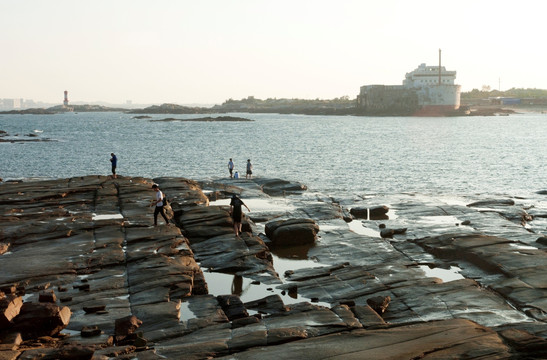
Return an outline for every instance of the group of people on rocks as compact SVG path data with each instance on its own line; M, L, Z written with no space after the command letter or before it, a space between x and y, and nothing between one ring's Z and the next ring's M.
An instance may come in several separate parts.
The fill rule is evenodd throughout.
M235 194L233 194L230 203L230 213L233 223L234 233L238 238L242 230L242 207L244 206L249 212L251 211L247 205ZM164 193L160 189L158 184L153 184L152 189L155 193L155 197L151 202L150 207L155 206L154 215L154 226L157 226L158 215L162 216L167 226L171 226L165 212L165 207L167 204L167 200ZM111 159L110 157L112 176L113 178L117 178L116 170L117 166L117 158L115 154L111 152ZM233 173L234 169L234 164L232 158L229 158L228 167L230 175L230 178L239 178L238 172ZM246 179L252 179L252 164L248 158L246 168Z
M233 158L230 158L228 163L228 167L229 173L231 178L239 179L239 174L236 170L234 174L234 163L232 159ZM252 167L251 160L249 159L247 160L246 169L246 173L245 178L247 179L251 179L252 177Z

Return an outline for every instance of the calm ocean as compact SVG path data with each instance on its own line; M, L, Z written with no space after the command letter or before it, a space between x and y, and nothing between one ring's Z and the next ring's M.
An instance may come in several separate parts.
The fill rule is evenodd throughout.
M502 117L470 117L448 118L317 116L266 114L230 114L255 120L250 122L155 122L150 119L134 119L134 115L119 113L68 113L55 115L0 115L0 129L10 134L9 138L26 138L30 134L55 141L0 143L0 176L3 180L40 177L53 178L97 174L110 175L110 152L118 155L118 173L122 175L151 177L178 176L201 180L228 176L227 161L232 156L237 170L244 173L246 160L251 159L257 177L275 177L302 182L312 190L335 196L350 197L355 194L412 193L454 195L531 196L539 190L547 190L547 114L521 114ZM200 117L204 115L152 115L152 120L168 117L182 119Z

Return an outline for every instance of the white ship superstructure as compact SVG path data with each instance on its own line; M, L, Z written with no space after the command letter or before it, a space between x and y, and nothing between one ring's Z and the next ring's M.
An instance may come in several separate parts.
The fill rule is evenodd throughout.
M439 66L428 66L424 63L420 64L416 69L406 74L402 85L370 85L362 86L358 99L358 105L365 114L386 114L409 115L441 116L454 113L460 106L461 85L455 85L456 71L450 71L441 65L441 58L439 49Z

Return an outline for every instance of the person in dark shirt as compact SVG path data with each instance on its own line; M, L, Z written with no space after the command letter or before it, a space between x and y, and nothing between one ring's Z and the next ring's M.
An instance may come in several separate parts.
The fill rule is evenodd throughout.
M250 213L250 210L244 202L235 194L233 194L231 199L230 206L230 213L233 220L234 232L238 238L241 232L242 224L241 225L242 211L242 206L245 206Z
M112 170L113 178L117 178L116 172L117 162L117 158L115 154L113 153L111 153L111 157L110 161L112 166Z

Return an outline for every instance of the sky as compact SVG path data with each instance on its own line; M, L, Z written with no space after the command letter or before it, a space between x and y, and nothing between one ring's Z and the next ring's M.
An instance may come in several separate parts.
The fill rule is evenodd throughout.
M438 65L439 49L442 49L442 66L457 71L456 82L465 91L489 86L493 89L528 88L547 89L547 47L543 42L546 3L542 0L312 0L66 0L0 0L0 98L20 98L61 104L64 90L69 90L69 101L124 103L129 100L135 103L220 104L228 99L241 99L250 96L261 99L274 98L331 99L344 96L355 98L361 86L375 84L400 85L406 74L422 64Z

